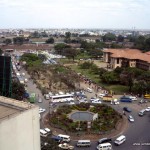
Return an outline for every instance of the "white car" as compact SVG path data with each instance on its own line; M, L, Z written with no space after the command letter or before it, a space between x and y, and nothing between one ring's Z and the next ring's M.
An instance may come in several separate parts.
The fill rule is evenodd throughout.
M90 103L95 104L100 104L103 103L99 100L94 100Z
M64 144L59 144L58 147L62 149L69 150L73 150L74 148L75 147L66 143L62 143Z
M81 99L80 101L79 99L79 103L87 103L89 102L85 99Z
M138 98L134 96L130 96L128 97L134 101L138 100L136 99Z
M75 102L73 101L68 101L67 104L71 105L75 105Z
M134 119L130 114L128 118L130 122L134 122Z
M46 109L40 108L39 109L39 113L42 113L46 111Z
M101 92L98 96L101 98L102 98L107 94L102 93Z
M44 128L45 132L46 131L49 135L51 131L49 128Z
M87 92L92 93L94 91L90 88L87 88Z
M150 111L150 107L148 107L144 110L149 111Z

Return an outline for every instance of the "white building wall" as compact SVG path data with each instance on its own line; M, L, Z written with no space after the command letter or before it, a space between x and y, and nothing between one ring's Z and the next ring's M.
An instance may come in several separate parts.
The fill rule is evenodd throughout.
M40 130L39 121L39 111L38 107L35 107L20 113L15 116L4 120L0 122L0 150L40 150L40 137L39 128Z

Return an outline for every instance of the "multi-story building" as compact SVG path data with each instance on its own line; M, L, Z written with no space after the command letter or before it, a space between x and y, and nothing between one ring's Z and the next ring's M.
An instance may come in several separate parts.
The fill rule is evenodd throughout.
M126 67L135 67L145 70L150 70L150 52L144 53L143 54L140 50L134 49L105 49L103 50L104 56L104 61L108 63L110 67L110 68L123 67L123 66Z
M39 110L38 106L30 104L30 103L23 102L8 98L0 96L0 150L40 150L40 135L39 114Z

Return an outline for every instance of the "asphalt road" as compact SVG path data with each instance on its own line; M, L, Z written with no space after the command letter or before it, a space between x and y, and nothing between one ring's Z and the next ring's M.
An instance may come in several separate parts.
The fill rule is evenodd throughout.
M133 109L131 113L135 120L134 124L129 122L129 126L127 130L123 134L127 137L126 142L119 146L115 146L112 142L113 148L113 150L150 150L150 135L149 131L150 123L150 112L147 112L147 114L145 116L141 117L138 116L138 111L143 108L145 107L146 109L146 106L139 106L137 103L137 102L132 103L134 104L122 103L119 105L112 105L115 109L121 113L122 113L122 109L124 106L128 106ZM43 102L41 103L36 102L37 105L40 105L38 106L46 109L46 111L49 111L49 101L44 99L39 89L37 89L35 84L31 81L33 80L29 80L27 84L27 88L29 92L33 92L37 94L37 100L39 96L40 97L43 99ZM87 148L79 148L75 147L75 150L95 150L97 145L97 141L92 141L91 147ZM27 73L23 68L20 72L25 72L25 77L29 79L30 76ZM95 93L87 93L88 97L96 96L95 95ZM71 144L76 145L76 142L78 141L72 141ZM41 122L41 128L45 127L44 126L43 122ZM150 102L146 105L150 106ZM115 137L114 136L113 141L117 138ZM125 113L128 114L130 113Z

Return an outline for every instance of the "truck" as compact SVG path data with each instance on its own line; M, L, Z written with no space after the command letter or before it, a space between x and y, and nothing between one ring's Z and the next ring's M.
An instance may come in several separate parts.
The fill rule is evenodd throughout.
M111 102L113 100L113 96L111 95L106 95L102 97L102 100L107 102Z
M36 94L35 93L31 93L29 97L29 102L31 103L35 103L36 99Z

